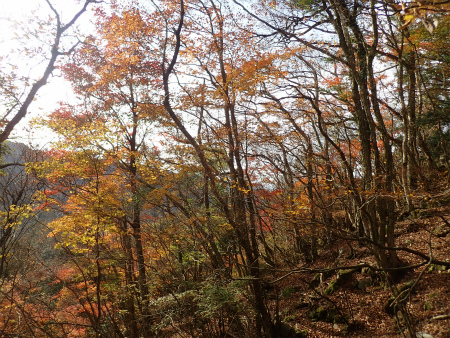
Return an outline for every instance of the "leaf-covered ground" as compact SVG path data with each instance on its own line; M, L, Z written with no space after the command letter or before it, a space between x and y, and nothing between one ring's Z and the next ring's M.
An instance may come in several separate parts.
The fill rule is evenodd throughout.
M400 330L404 322L399 313L387 305L393 291L383 281L382 274L366 268L345 271L337 270L327 273L310 272L306 269L324 269L342 266L356 266L364 264L376 265L368 249L355 246L351 248L344 240L336 240L329 249L320 252L319 258L313 265L305 266L305 271L291 274L283 279L286 273L280 273L278 278L282 278L271 292L272 302L276 308L278 294L278 304L281 321L308 337L337 337L341 336L362 337L404 337ZM426 333L435 338L450 338L450 269L432 264L427 264L401 274L397 287L406 296L405 302L417 332ZM440 207L420 210L398 224L397 231L397 245L422 252L438 260L450 262L450 208ZM399 256L404 265L415 265L425 260L409 253L400 252ZM407 337L406 331L402 329Z

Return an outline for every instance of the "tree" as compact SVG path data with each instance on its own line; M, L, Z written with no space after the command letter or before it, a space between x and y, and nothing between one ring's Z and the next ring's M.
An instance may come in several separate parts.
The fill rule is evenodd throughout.
M80 98L80 105L64 104L40 123L60 136L44 161L29 167L47 186L41 194L42 208L53 207L62 214L49 225L64 261L41 290L55 297L53 305L30 308L29 313L43 312L38 325L43 331L51 318L59 334L72 329L87 334L123 337L174 335L221 337L228 335L272 337L281 334L283 326L277 300L268 299L267 291L286 277L313 263L332 239L345 238L353 251L353 242L368 247L378 263L372 270L384 271L395 295L395 283L400 264L396 252L412 250L396 247L394 232L401 209L415 209L413 192L422 180L420 157L428 154L415 121L422 89L429 86L426 81L418 83L421 60L413 51L413 23L401 29L402 22L390 4L329 2L262 4L263 15L237 13L223 1L181 1L144 5L112 3L111 11L97 10L96 30L61 68ZM420 102L429 109L443 95L438 89ZM68 322L66 308L73 308L74 317ZM404 320L409 320L407 308L401 305ZM305 37L312 30L320 40ZM274 278L288 266L287 275ZM429 257L425 254L414 252L419 258ZM59 290L46 291L54 284ZM423 71L423 80L431 75Z
M156 81L152 81L155 66L144 53L144 49L139 49L140 39L148 34L136 11L124 12L122 16L114 14L109 18L104 12L98 11L99 38L91 37L74 57L74 61L62 68L67 77L73 84L77 94L82 95L84 101L79 111L74 107L63 107L53 114L47 125L64 137L64 147L68 148L80 162L80 167L66 166L58 168L55 164L50 171L43 174L48 178L54 177L58 180L68 174L73 178L66 183L66 190L77 180L76 175L86 181L85 192L90 191L93 197L101 199L101 192L94 190L103 185L98 181L118 171L120 180L124 180L122 187L129 195L129 203L118 207L122 212L122 216L109 214L108 207L100 201L93 212L105 212L116 227L114 231L120 235L126 260L125 273L126 284L134 287L135 283L138 287L138 292L131 295L126 310L130 316L134 316L135 306L133 297L137 296L144 316L148 316L148 299L149 295L144 254L141 223L143 202L137 177L141 159L141 149L147 149L143 139L148 135L154 112L158 109L151 95L147 93L148 88L155 84L154 93L158 88ZM137 319L133 317L128 323L131 336L138 336ZM96 43L96 39L103 39L109 42L106 46ZM117 29L121 29L127 25L129 30L119 35ZM81 217L87 217L88 211L82 206ZM97 226L104 226L105 220L97 218ZM91 173L88 168L92 164L97 172ZM93 187L89 185L89 179L95 178ZM64 162L71 152L62 155ZM137 272L133 269L137 259ZM119 198L109 193L109 198ZM75 203L80 208L80 201ZM101 167L96 167L97 161ZM148 332L148 328L143 331Z
M34 162L42 159L42 153L32 149L22 144L8 142L4 144L5 149L4 160L11 165L7 166L1 174L0 179L1 194L0 227L0 303L2 304L0 333L4 335L28 331L26 327L20 327L20 323L24 323L31 319L22 313L20 309L24 302L19 295L23 289L27 290L26 283L29 276L39 270L38 263L39 259L48 253L48 247L45 242L39 240L44 236L45 230L41 223L45 216L37 210L39 201L36 200L36 193L42 189L42 183L24 169L25 162Z
M0 145L6 141L17 124L25 117L28 112L28 108L35 98L39 90L46 84L56 65L57 60L62 56L71 54L78 45L78 42L66 50L61 50L62 40L66 38L71 29L75 24L78 19L87 9L90 4L100 3L102 1L86 0L83 5L81 10L74 15L71 20L64 24L61 20L59 13L48 0L46 0L49 7L54 14L54 18L55 24L53 40L50 47L48 62L40 78L32 84L28 90L27 79L25 79L25 84L22 83L16 84L17 79L15 74L2 74L0 79L0 92L5 98L6 104L1 118L2 122L0 136ZM24 87L26 88L18 88L18 86Z

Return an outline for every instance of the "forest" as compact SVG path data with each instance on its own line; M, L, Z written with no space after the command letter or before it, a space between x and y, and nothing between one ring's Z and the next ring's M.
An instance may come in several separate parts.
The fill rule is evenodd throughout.
M77 1L78 11L63 17L50 0L44 0L51 16L34 19L23 33L40 39L41 46L23 49L23 55L44 61L40 76L24 77L1 60L0 75L0 337L96 337L119 338L175 337L224 338L387 337L450 337L450 0L203 0ZM16 142L11 134L26 117L35 117L30 106L53 76L62 76L72 86L76 104L61 97L58 108L32 121L29 127L35 134L55 136L45 147ZM76 25L89 13L92 27L86 34Z

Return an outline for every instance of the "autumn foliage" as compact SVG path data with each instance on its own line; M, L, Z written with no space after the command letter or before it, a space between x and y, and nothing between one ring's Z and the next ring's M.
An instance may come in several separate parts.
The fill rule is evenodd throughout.
M426 252L413 252L396 244L397 223L420 209L424 199L449 180L448 59L448 4L407 7L403 13L394 2L276 1L241 2L182 0L97 6L94 30L58 68L73 87L79 104L61 103L59 108L33 126L57 134L57 141L37 160L27 163L27 173L42 185L24 206L11 204L0 211L4 229L19 227L23 219L40 213L53 215L45 222L46 243L52 243L47 257L39 256L33 269L23 271L20 279L5 277L1 287L0 333L6 335L19 334L43 337L281 337L283 328L278 296L268 297L281 280L300 269L311 266L334 241L344 239L350 248L358 246L369 249L371 267L398 298L396 286L408 264L399 257L405 250L428 263L450 265ZM412 334L416 328L404 301L397 306L403 320L400 324ZM433 16L439 24L429 33Z

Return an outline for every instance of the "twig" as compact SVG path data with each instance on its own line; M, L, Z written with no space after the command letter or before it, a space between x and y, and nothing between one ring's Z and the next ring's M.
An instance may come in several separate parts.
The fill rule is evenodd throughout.
M431 318L431 320L441 320L450 319L450 314L445 314L447 315L439 315Z

